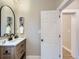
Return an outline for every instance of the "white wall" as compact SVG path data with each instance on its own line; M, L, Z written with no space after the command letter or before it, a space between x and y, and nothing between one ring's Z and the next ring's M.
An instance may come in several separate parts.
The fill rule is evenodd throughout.
M5 5L9 5L14 11L15 7L13 0L0 0L0 6Z
M63 25L62 23L63 27L63 41L64 47L65 47L71 51L71 15L69 14L63 14L62 17Z

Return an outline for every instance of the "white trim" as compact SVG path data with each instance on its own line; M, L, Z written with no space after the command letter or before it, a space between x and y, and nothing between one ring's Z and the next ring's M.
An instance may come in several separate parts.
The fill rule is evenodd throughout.
M70 6L68 5L74 1L75 0L64 0L61 4L57 9L58 10L61 12L62 10L68 6Z
M76 12L76 10L74 9L66 9L61 12L64 14L75 14Z
M79 55L78 58L76 59L79 59Z
M26 59L40 59L42 57L40 56L34 55L36 56L32 55L28 55L30 56L26 56Z
M63 46L63 41L62 32L63 34L62 25L63 21L62 20L62 12L61 15L61 19L60 17L61 23L60 24L61 28L60 32L61 30L61 42L60 40L61 48L61 59L63 59L63 53L62 55L63 51L63 48L62 50Z
M73 10L72 12L69 12L69 13L67 11L65 12L66 11L62 12L62 14L61 14L61 21L62 21L62 24L61 25L63 27L63 25L62 24L63 24L62 17L63 14L67 12L68 14L73 14L74 11L74 14L77 13ZM73 57L75 56L72 54L72 46L71 46L71 50L64 46L63 46L63 44L62 44L62 48L66 49L67 51L70 52ZM72 39L71 39L71 43L72 43ZM62 36L63 34L61 33ZM63 38L62 38L63 41ZM72 22L72 20L71 21ZM72 23L71 24L72 25ZM63 29L62 30L63 31ZM71 34L71 35L73 35ZM64 42L62 41L62 42ZM72 36L71 36L72 37ZM71 44L72 45L72 44ZM62 51L63 51L63 50Z
M71 11L75 13L71 16L72 21L71 19L71 26L72 24L71 29L72 27L71 32L71 51L65 47L64 48L68 51L70 51L72 56L77 59L79 59L78 55L77 54L77 47L74 45L78 45L76 43L76 26L75 28L76 24L76 19L75 21L76 14L79 9L74 9ZM70 13L71 13L71 12L70 11ZM62 20L61 19L61 21L62 21ZM72 29L73 29L73 30L72 31Z
M75 0L64 0L61 4L57 9L58 10L59 10L61 17L62 15L62 13L61 13L63 9L67 7L68 6L70 6L68 5L74 1ZM62 52L63 54L62 46L63 48L62 44L63 45L62 32L62 27L61 29L61 42L60 40L61 44L61 58L59 59L63 59L63 55ZM61 22L61 28L62 26L62 18L60 18Z
M77 54L76 51L77 47L76 49L76 12L75 10L75 14L71 15L71 54L74 58L78 57L75 55Z
M71 52L71 50L64 46L62 47L69 52L70 54Z

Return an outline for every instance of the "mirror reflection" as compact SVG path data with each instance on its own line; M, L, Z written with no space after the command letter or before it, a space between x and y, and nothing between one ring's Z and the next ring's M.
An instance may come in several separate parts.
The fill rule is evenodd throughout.
M14 25L15 19L15 15L11 7L7 6L2 6L0 9L1 15L0 19L2 20L0 20L1 24L1 28L0 29L1 29L0 36L4 36L5 34L10 35L11 34L15 34L15 26L14 28L15 23Z

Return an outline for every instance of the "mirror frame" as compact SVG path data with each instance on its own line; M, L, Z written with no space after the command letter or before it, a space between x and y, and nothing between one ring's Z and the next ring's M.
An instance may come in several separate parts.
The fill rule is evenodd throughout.
M0 16L1 14L2 8L6 6L11 9L12 13L13 13L14 21L14 36L15 34L15 14L12 8L8 5L4 5L0 7ZM0 27L1 25L1 15L0 17ZM0 28L0 38L1 36L1 26Z

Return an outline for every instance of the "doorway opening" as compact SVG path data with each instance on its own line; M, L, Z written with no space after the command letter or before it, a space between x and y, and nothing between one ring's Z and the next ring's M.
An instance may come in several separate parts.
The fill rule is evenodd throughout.
M61 42L63 42L61 44L62 48L61 46L62 54L61 52L62 58L60 59L79 59L79 49L78 45L79 39L78 41L79 37L78 39L79 35L78 37L79 31L79 25L78 27L79 19L79 8L78 3L79 5L79 0L75 0L70 4L69 2L69 5L66 4L62 6L64 7L60 8L61 12L61 30L62 28L61 33L61 40L62 38ZM69 19L71 20L68 20ZM66 56L66 54L67 54L67 55Z
M73 29L75 28L72 23L73 23L73 21L74 20L72 16L75 16L75 13L74 12L71 12L69 13L69 12L68 13L67 12L62 12L62 41L63 41L62 50L63 50L63 59L74 59L74 57L72 53L73 51L72 51L72 48L74 48L75 46L73 46L73 41L75 40L72 37L73 36L73 32L75 31ZM73 28L74 27L74 28Z

